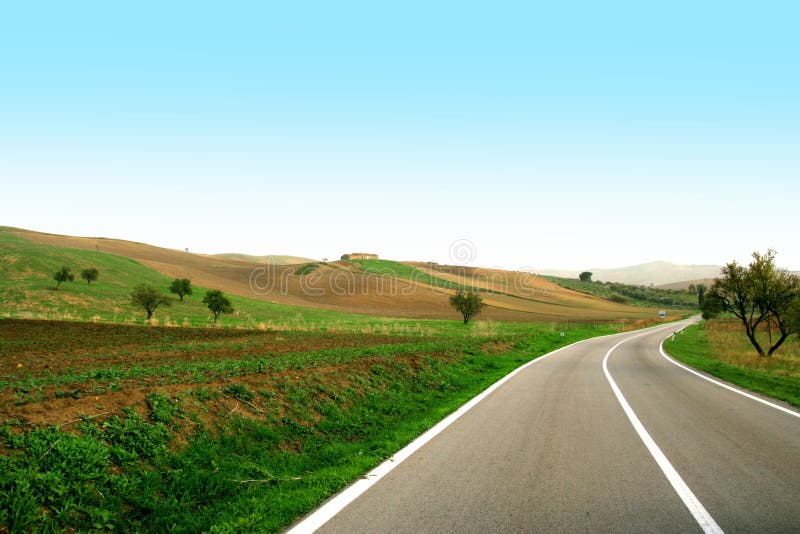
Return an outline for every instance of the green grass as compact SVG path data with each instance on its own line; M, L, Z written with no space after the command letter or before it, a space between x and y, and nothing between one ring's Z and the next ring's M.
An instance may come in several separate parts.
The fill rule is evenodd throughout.
M66 329L63 336L42 341L48 352L77 367L79 353L88 369L67 373L61 391L69 391L69 398L97 394L101 404L107 383L135 389L143 384L161 383L140 402L101 420L86 415L81 422L63 427L33 426L9 419L0 429L0 531L106 530L148 532L277 532L379 463L495 381L523 363L572 341L611 332L610 328L572 329L563 338L544 324L523 334L505 334L483 337L445 335L411 338L390 345L371 340L361 348L340 348L279 354L243 353L248 338L274 337L277 333L208 331L204 344L195 343L191 359L169 357L176 344L176 329L54 323L53 328ZM137 338L148 351L165 351L163 360L132 366L113 364L94 369L94 355L104 355ZM15 380L5 380L0 391L51 392L46 388L60 377L26 370L25 366ZM0 351L17 356L30 353L29 330L19 330L15 340L12 331L0 340ZM76 328L92 329L82 345L74 343ZM220 345L238 357L216 357ZM296 333L314 343L320 334ZM122 364L129 357L122 351L114 354ZM36 397L21 402L39 402Z
M317 263L309 263L299 267L295 269L294 274L300 276L306 275L311 273L317 270L319 266Z
M724 362L714 357L705 328L705 322L689 327L681 334L677 336L675 342L667 341L664 346L666 351L671 355L682 362L732 383L755 392L788 402L796 406L800 406L800 379L792 376L787 376L766 370L752 369Z
M389 276L412 281L446 289L472 289L471 287L459 284L433 276L421 270L401 262L389 260L355 260L351 262L356 264L365 272L371 273L384 276Z
M698 309L697 295L684 291L606 282L584 282L579 280L552 276L543 277L565 288L606 299L615 302L645 307L665 307L681 309Z

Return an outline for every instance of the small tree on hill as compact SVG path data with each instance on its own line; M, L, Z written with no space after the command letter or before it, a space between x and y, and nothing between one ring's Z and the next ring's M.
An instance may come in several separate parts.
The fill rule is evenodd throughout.
M213 313L214 319L214 324L216 324L218 317L221 313L231 313L234 311L230 300L219 290L209 290L201 301L208 306L209 310Z
M800 307L800 278L776 267L774 263L775 252L770 250L765 254L753 253L753 261L746 267L733 262L728 264L723 268L721 277L716 280L705 295L703 306L703 317L708 318L722 312L731 313L739 319L745 328L746 335L760 356L771 356L783 343L790 334L800 332L800 325L797 320L797 311ZM769 346L766 353L755 335L762 324L768 327L769 335ZM776 325L780 334L778 340L773 343L772 336L772 324Z
M53 277L57 283L56 288L54 289L58 290L61 283L74 280L74 274L72 273L70 268L66 266L62 266L62 268L53 275Z
M192 293L191 281L186 278L177 278L173 280L170 286L171 293L178 295L181 302L182 302L185 295L191 295Z
M471 318L479 313L484 305L482 298L475 292L470 291L464 292L459 290L455 295L451 296L450 301L451 305L457 309L463 316L464 325L467 324Z
M153 287L145 284L140 284L133 289L130 294L131 299L134 304L144 309L147 315L147 320L151 319L152 315L159 306L169 306L171 303L171 299Z
M88 268L81 271L81 278L87 281L87 284L97 280L99 276L99 270L93 267L92 268Z
M579 277L580 281L585 282L591 282L591 278L593 274L592 272L585 271L581 273L580 272Z

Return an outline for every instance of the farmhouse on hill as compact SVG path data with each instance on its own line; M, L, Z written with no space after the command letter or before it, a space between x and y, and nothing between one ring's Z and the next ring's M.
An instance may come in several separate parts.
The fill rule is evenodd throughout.
M379 255L375 254L361 252L345 254L341 255L341 260L345 261L360 260L377 260Z

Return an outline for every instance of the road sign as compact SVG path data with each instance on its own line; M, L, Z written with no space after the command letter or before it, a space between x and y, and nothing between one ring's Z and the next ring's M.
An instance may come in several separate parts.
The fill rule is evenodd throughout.
M666 318L666 314L665 310L660 310L659 313L659 317L660 319L664 319Z

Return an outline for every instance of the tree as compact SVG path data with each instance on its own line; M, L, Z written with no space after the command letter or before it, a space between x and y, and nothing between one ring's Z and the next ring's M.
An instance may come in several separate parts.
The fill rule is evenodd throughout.
M66 266L61 266L63 267L52 276L56 280L57 284L55 289L58 290L61 283L74 280L74 274L72 273L70 268Z
M470 291L464 292L459 290L455 295L451 296L450 301L451 305L457 309L463 316L464 324L467 324L469 320L480 312L484 305L482 298L475 292Z
M186 278L177 278L173 280L170 286L170 291L174 294L178 294L180 301L182 302L185 295L191 295L192 293L191 281Z
M585 271L581 273L580 272L579 277L580 281L585 282L591 282L591 278L593 274L592 272Z
M144 308L149 321L157 308L162 305L167 306L171 306L171 299L153 287L145 284L139 284L131 291L130 296L133 303L138 306Z
M80 275L82 279L86 280L88 285L92 282L97 280L99 276L99 270L93 267L82 270Z
M208 306L209 310L213 313L214 319L214 324L216 324L218 317L221 313L231 313L234 311L230 300L219 290L209 290L201 301Z
M723 268L721 277L716 280L706 294L703 305L703 317L708 318L722 312L731 313L742 322L748 338L760 356L771 356L783 343L790 334L800 331L796 315L800 306L800 278L776 267L774 261L776 251L770 250L765 254L753 253L753 260L748 267L741 266L734 261ZM769 347L765 352L756 336L758 328L763 325L767 327L769 336ZM772 337L772 324L778 328L779 338L774 343Z
M706 285L702 284L698 284L696 287L696 291L698 300L698 307L702 309L704 302L705 294L708 289Z

